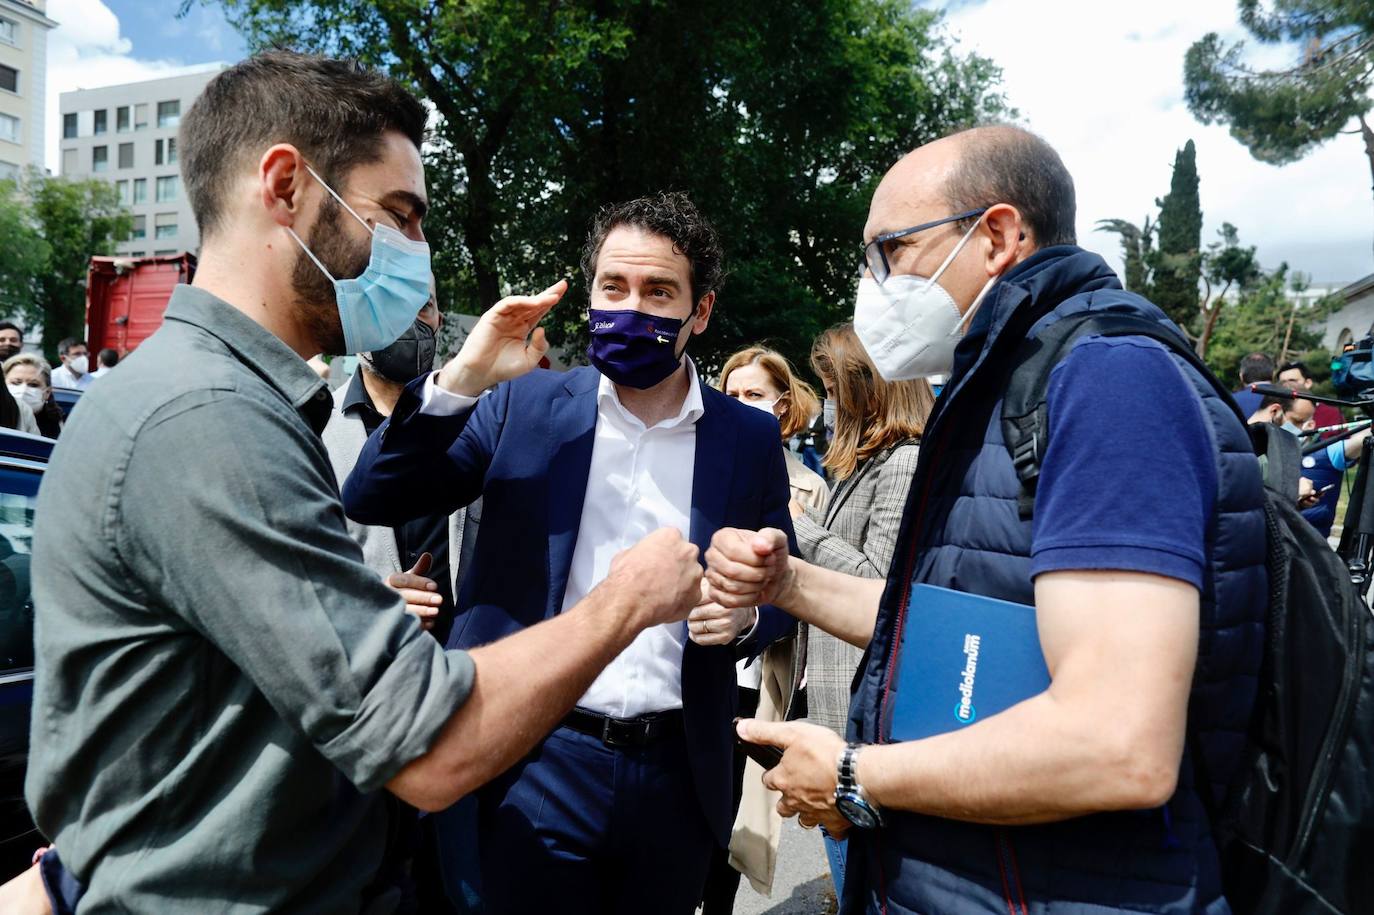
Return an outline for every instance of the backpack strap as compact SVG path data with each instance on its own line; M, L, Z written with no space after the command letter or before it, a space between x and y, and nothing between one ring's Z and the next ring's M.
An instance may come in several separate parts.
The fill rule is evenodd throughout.
M1245 425L1245 419L1230 393L1212 373L1178 333L1156 320L1127 313L1090 311L1064 317L1049 326L1035 338L1024 341L1017 353L1003 401L1001 420L1003 436L1021 485L1018 507L1021 519L1032 518L1040 467L1046 450L1049 428L1046 395L1051 373L1079 338L1086 336L1139 336L1153 339L1184 360L1199 373Z
M1278 498L1291 502L1295 499L1299 491L1301 471L1301 454L1297 437L1267 424L1256 424L1248 427L1253 448L1262 461L1264 486Z

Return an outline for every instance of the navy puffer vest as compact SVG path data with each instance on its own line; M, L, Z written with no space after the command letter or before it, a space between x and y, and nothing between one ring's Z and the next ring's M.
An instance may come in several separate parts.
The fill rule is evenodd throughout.
M1168 321L1154 305L1124 290L1102 258L1069 245L1039 251L995 286L956 355L955 372L928 426L889 580L851 710L850 738L864 743L885 741L895 646L899 646L911 585L917 581L1033 605L1030 571L1031 523L1018 517L1019 482L1001 434L1000 413L1008 366L1018 344L1068 314L1107 309ZM1101 814L1042 826L997 828L889 811L887 827L870 833L852 830L845 913L1028 913L1229 913L1220 888L1218 861L1186 754L1177 792L1164 810ZM1198 666L1190 702L1190 724L1217 792L1236 768L1253 702L1261 657L1267 589L1262 484L1245 428L1207 382L1180 359L1178 363L1197 388L1217 445L1218 491L1208 535ZM1084 511L1110 511L1110 493L1083 493ZM1181 411L1161 403L1157 421L1166 422Z

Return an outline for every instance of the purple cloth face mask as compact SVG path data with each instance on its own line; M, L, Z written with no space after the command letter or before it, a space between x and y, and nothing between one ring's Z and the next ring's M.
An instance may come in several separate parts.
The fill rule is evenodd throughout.
M650 388L666 379L678 368L681 361L675 346L685 321L672 318L655 316L632 310L605 310L589 309L589 321L591 340L587 355L593 366L614 383L640 389Z

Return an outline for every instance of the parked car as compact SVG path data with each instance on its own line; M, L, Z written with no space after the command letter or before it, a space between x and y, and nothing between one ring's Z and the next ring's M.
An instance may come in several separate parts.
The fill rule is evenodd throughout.
M38 488L54 443L50 440L0 428L0 883L25 870L35 849L46 843L33 823L24 800L23 786L28 756L30 711L33 695L34 654L33 635L34 610L31 590L30 565Z
M82 390L53 386L52 391L52 399L62 411L64 423L69 416L82 395Z

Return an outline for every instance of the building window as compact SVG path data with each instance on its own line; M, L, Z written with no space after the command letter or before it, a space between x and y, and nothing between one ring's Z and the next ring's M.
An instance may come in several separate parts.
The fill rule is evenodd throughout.
M68 176L73 175L79 171L79 150L74 149L64 149L62 153L62 163L61 170L62 174Z
M101 135L107 133L107 119L108 111L103 109L94 111L94 120L93 135Z
M19 27L17 22L0 16L0 41L14 46L18 46Z
M127 180L119 180L114 183L120 202L126 205L130 203L130 182Z
M147 235L147 217L143 215L134 215L131 233L131 239L146 239Z
M104 172L108 170L108 146L95 146L92 151L92 171L96 173Z
M121 106L116 109L116 131L122 133L129 132L131 128L130 106Z
M4 162L0 162L0 181L18 181L20 172L19 166L12 163Z
M157 102L157 127L162 128L175 127L179 126L180 106L179 100Z
M18 85L19 71L16 69L8 66L0 65L0 89L15 93L19 91Z
M78 137L78 115L75 113L68 113L63 115L63 139L72 139Z
M132 202L135 204L145 203L147 199L147 179L140 178L133 181L133 197Z
M154 221L154 238L163 239L176 237L178 231L177 214L173 213L155 214Z
M177 176L168 176L156 178L155 197L156 202L169 202L177 200L178 184L178 180Z
M168 138L164 140L162 139L155 140L155 165L174 164L177 162L176 138Z
M173 248L169 249L158 249L153 252L153 256L169 256L177 254L177 249Z
M0 140L5 140L14 143L20 143L20 123L19 119L9 115L0 114Z
M118 149L118 168L123 169L134 168L134 143L120 143Z
M134 105L134 130L141 130L148 128L149 105L145 103Z

